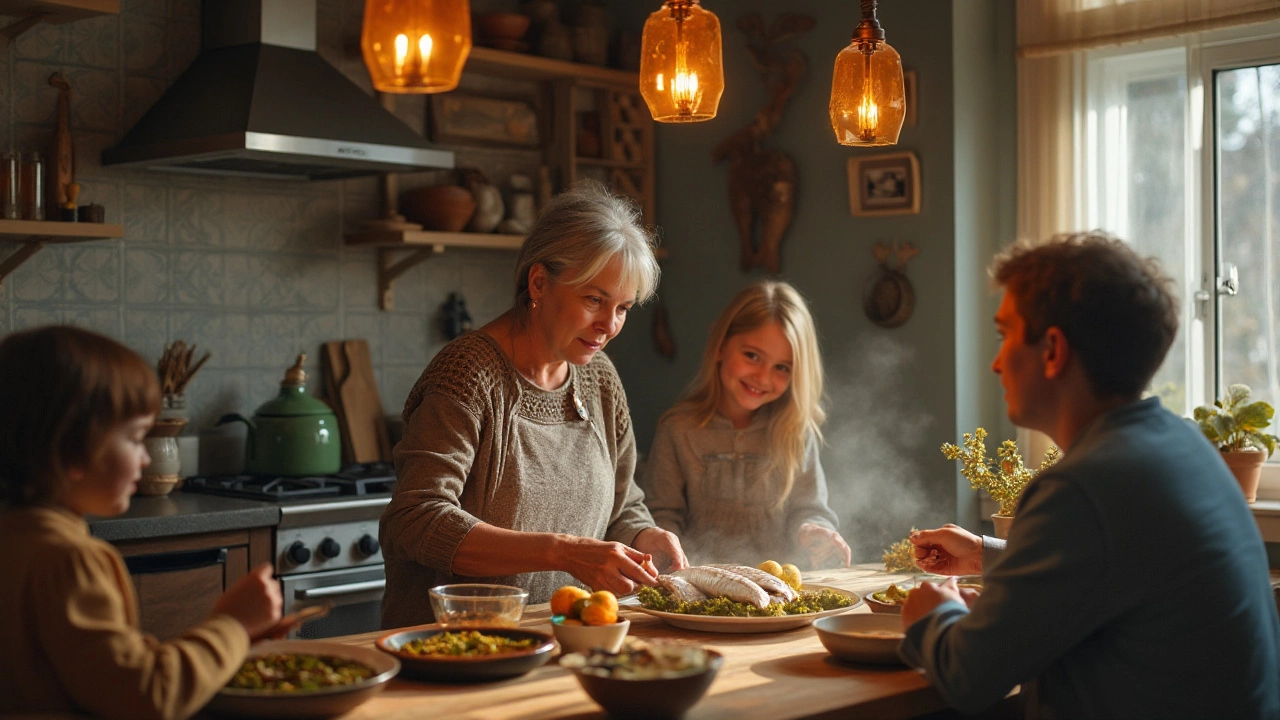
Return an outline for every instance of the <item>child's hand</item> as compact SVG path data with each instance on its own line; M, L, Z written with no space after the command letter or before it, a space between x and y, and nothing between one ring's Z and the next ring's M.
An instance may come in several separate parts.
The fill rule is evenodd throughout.
M229 615L239 620L252 640L257 640L274 627L281 617L282 600L280 586L272 577L272 566L268 563L264 563L239 580L222 595L214 606L214 612Z
M805 523L800 526L798 534L798 542L808 555L811 567L817 569L828 567L833 563L841 567L849 567L851 560L851 551L841 535L833 529L814 523Z

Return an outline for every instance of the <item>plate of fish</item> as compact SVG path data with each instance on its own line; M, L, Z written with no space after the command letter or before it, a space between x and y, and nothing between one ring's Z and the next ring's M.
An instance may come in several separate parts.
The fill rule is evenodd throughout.
M741 565L705 565L688 568L658 577L659 587L641 589L634 598L625 599L623 606L658 618L675 627L697 631L731 633L762 633L783 631L805 626L819 618L843 613L862 604L862 599L857 593L829 586L809 584L796 589L767 572Z

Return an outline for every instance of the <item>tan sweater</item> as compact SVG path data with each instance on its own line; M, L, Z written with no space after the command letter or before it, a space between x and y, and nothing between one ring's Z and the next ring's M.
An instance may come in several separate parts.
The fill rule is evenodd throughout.
M624 391L611 361L601 352L584 367L570 365L568 381L559 389L546 392L521 377L490 335L477 330L452 341L435 356L410 393L404 409L405 435L394 451L398 479L393 499L382 516L380 532L387 578L382 611L382 626L391 628L433 621L427 590L436 585L457 582L485 582L519 586L529 590L529 603L546 602L557 587L578 583L565 572L543 572L497 577L458 577L450 573L457 548L472 527L481 522L510 530L563 533L630 544L641 530L655 525L634 482L635 442ZM581 419L575 406L575 393L585 408L588 420Z
M241 623L229 616L215 616L176 639L162 643L139 630L137 598L122 558L114 547L89 535L87 523L80 517L63 509L33 508L0 513L0 608L0 714L81 711L104 717L134 720L186 718L201 708L231 679L248 651L249 639Z

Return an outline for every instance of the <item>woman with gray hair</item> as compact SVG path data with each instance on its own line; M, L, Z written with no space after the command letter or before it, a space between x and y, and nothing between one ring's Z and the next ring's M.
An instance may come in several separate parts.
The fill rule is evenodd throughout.
M655 525L633 480L637 451L625 392L611 361L600 351L622 329L629 309L653 296L660 275L650 235L641 227L637 206L594 183L578 185L550 201L520 249L514 306L492 322L449 343L435 356L410 393L404 409L405 435L394 451L398 479L393 499L382 516L380 532L387 578L382 614L383 627L396 627L433 621L426 593L432 586L459 581L515 585L529 590L529 603L546 602L557 587L575 582L621 595L654 583L657 574L687 565L677 537Z

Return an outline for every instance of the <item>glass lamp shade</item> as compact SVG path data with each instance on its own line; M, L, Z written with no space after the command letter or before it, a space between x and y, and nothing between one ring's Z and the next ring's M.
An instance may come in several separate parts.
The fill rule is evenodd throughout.
M899 54L883 40L856 39L840 52L836 59L829 110L831 123L838 142L842 145L861 146L878 146L891 145L897 142L906 113L906 105L902 66Z
M434 93L450 91L456 87L472 45L469 0L366 0L361 43L363 57L377 91L389 93Z
M655 121L675 123L704 121L715 117L724 86L720 24L715 14L701 8L697 0L666 0L662 8L650 15L644 27L641 46L640 83L641 93Z

